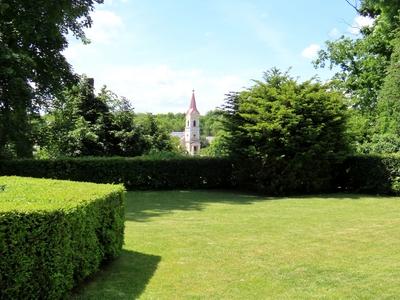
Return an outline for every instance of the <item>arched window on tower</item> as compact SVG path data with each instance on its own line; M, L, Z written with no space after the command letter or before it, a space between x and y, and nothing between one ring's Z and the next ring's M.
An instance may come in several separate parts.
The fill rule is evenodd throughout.
M196 120L193 120L193 127L196 127Z

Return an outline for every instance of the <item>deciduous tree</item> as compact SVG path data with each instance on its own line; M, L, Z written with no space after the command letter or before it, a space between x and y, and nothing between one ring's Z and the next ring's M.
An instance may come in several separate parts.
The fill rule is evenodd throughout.
M65 83L73 82L75 78L71 69L62 52L68 45L66 36L69 32L79 39L86 41L83 29L90 26L92 22L89 14L93 10L96 3L102 3L104 0L61 0L57 1L49 0L26 1L22 0L0 0L0 157L8 147L19 157L31 156L32 151L29 131L30 127L29 123L30 113L36 110L51 98L56 92L61 90Z

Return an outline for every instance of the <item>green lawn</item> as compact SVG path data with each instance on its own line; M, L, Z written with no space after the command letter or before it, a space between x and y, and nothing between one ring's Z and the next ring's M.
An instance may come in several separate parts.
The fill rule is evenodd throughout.
M75 296L80 299L235 299L286 298L307 299L311 298L342 299L394 299L400 297L400 198L391 198L354 195L334 195L307 197L269 198L233 193L213 192L164 191L160 192L129 192L127 200L125 244L122 256L77 290Z

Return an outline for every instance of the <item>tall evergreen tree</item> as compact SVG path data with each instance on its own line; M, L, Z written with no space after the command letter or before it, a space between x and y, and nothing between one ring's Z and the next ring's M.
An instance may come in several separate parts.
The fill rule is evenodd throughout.
M346 120L346 108L341 94L331 90L330 86L310 81L299 83L287 74L283 73L277 69L273 69L265 73L264 80L255 82L253 86L240 93L232 93L228 95L224 109L226 117L226 143L230 153L236 160L239 166L239 176L247 179L251 185L255 184L259 189L270 192L295 191L309 191L322 190L330 184L332 164L345 155L348 150L345 130Z

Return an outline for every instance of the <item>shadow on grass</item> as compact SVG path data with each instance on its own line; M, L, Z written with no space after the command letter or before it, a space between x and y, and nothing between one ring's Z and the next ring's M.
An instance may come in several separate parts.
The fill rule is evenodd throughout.
M125 220L130 221L144 222L152 218L171 213L176 210L203 210L208 204L213 203L246 204L251 204L258 200L265 199L255 195L249 195L231 192L213 191L136 191L127 193Z
M75 289L71 294L70 299L135 299L139 297L154 274L161 259L161 256L150 255L132 251L123 250L119 258L102 267L102 269L91 278Z
M356 200L364 197L367 195L347 194L342 193L338 194L304 195L296 195L285 197L272 197L249 194L231 191L136 191L127 193L126 210L125 216L127 221L145 222L150 220L151 218L169 214L176 210L203 210L209 203L221 203L230 204L249 205L259 201L269 201L301 199L336 200ZM376 197L374 196L367 196L370 198Z

